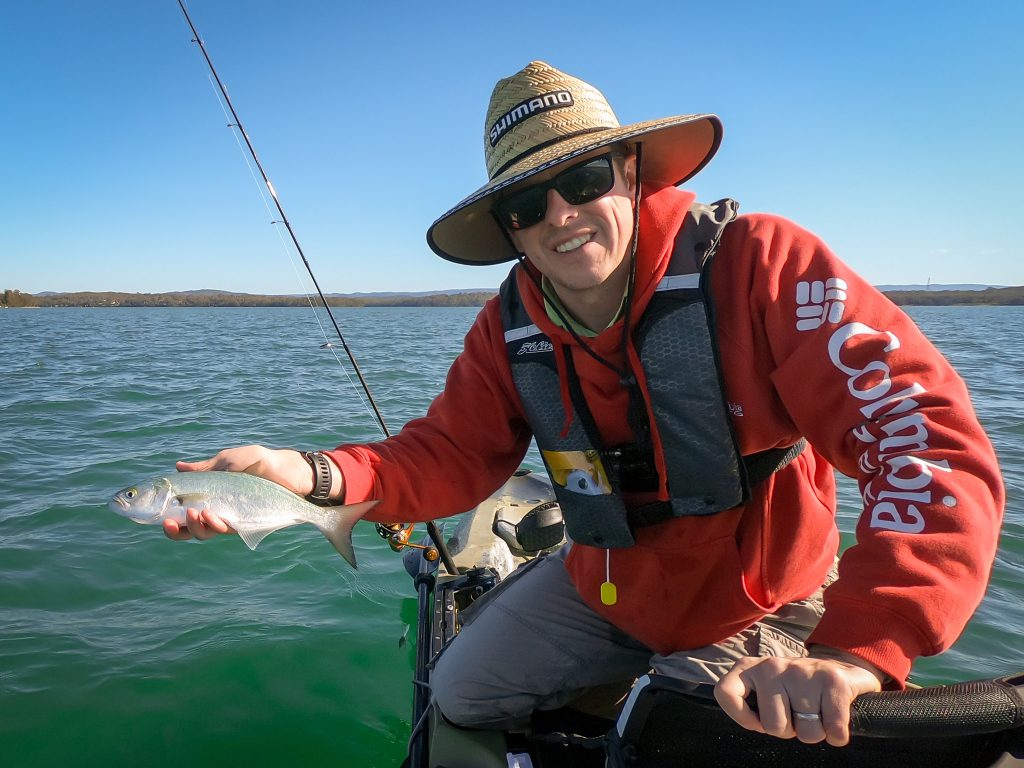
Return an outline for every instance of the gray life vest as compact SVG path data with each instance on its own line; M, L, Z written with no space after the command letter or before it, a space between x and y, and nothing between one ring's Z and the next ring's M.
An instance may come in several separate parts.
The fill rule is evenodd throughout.
M635 544L633 529L681 516L708 515L737 507L750 499L750 487L789 463L804 448L804 440L788 449L776 449L741 458L724 393L714 331L714 313L709 284L710 267L724 229L737 215L738 203L727 198L711 205L693 204L677 236L670 264L635 330L633 340L646 377L651 408L663 451L670 500L627 511L613 472L606 472L598 437L586 424L592 420L577 388L570 426L563 437L564 412L553 346L549 337L533 324L521 302L514 270L500 287L502 321L513 378L564 515L568 534L575 542L606 548L627 547ZM566 348L567 368L573 364Z

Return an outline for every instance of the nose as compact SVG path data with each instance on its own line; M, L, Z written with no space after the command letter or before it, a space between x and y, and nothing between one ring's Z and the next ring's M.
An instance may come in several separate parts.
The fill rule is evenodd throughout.
M545 218L548 223L554 226L561 226L578 215L577 207L570 204L554 189L549 189L547 195L547 207Z

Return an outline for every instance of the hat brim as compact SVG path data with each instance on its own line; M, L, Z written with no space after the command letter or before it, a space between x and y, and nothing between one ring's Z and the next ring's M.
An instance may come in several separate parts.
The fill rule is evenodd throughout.
M452 262L474 265L493 265L516 259L517 252L491 212L494 194L563 163L573 160L593 151L620 141L640 141L644 144L642 178L643 183L652 182L660 186L681 184L701 170L716 153L722 139L722 124L716 115L698 114L665 118L592 132L560 141L531 154L502 172L437 219L427 231L427 244L437 255Z

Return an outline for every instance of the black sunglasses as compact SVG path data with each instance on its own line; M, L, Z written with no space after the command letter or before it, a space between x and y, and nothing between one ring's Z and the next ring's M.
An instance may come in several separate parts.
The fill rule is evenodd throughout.
M492 209L500 224L511 230L521 230L532 226L543 220L546 214L548 190L555 189L569 205L581 205L596 200L609 192L614 185L613 157L616 153L610 153L584 161L561 172L549 180L516 192L495 203Z

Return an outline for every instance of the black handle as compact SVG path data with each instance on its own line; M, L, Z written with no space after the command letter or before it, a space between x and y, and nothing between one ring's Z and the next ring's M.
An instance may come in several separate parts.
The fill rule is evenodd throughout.
M1024 674L1000 678L889 692L863 694L854 701L851 710L851 733L871 737L918 737L951 736L999 732L1024 725Z

